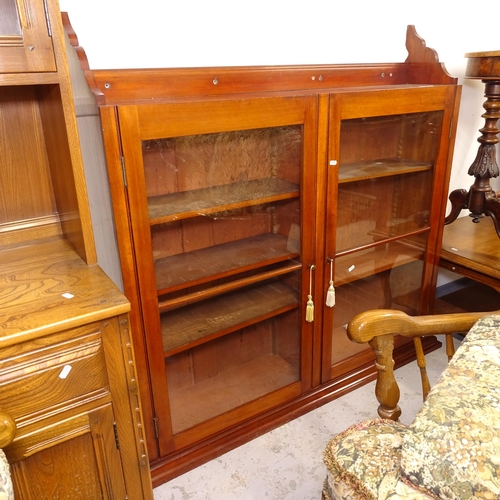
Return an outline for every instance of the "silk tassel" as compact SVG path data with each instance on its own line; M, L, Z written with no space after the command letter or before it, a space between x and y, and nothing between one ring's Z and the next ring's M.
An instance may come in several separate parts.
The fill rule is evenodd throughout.
M308 299L306 309L306 321L309 322L313 322L314 318L314 304L311 295L308 295Z
M329 259L330 261L330 276L329 287L327 291L326 302L326 306L329 307L334 307L335 305L335 289L333 283L333 259Z

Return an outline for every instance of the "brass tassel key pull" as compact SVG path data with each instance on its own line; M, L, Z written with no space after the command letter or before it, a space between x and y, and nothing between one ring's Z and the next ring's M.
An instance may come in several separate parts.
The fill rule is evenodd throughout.
M306 307L306 318L305 318L307 322L313 322L314 320L314 304L312 298L312 278L313 270L315 269L315 265L310 265L310 275L309 292L308 299Z
M330 263L330 276L329 287L327 291L326 302L326 306L329 307L334 307L335 305L335 290L333 282L333 259L331 258L327 258Z

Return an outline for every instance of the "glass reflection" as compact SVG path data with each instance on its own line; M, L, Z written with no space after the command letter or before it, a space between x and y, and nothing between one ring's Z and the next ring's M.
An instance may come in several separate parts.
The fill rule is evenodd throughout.
M20 36L22 33L20 25L18 12L17 9L16 0L0 0L0 37L5 36Z

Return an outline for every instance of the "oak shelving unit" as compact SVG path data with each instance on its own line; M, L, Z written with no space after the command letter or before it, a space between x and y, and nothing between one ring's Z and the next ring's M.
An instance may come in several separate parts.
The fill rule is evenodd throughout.
M4 450L10 466L16 498L117 498L152 499L152 489L129 318L130 303L98 265L78 133L61 16L57 0L4 0L1 7L0 36L0 346L0 409L16 423L14 439Z

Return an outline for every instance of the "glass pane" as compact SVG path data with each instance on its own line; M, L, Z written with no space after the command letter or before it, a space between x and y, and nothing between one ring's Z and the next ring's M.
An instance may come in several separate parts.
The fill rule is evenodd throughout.
M436 156L443 112L433 112L348 120L341 123L341 133L336 254L344 251L402 235L428 227L432 185L434 160Z
M227 194L222 190L212 189L207 193L197 191L218 186L227 186L235 196L246 196L245 190L253 191L254 195L266 195L269 188L279 190L280 185L286 192L292 183L298 185L300 181L300 169L302 162L302 126L294 126L199 135L157 140L143 141L143 150L147 188L147 193L150 197L172 193L196 190L196 196L207 194L209 201L217 201L220 194ZM274 179L274 182L265 183L269 179Z
M412 232L429 227L429 213L431 201L432 171L372 179L341 184L339 188L337 228L337 253Z
M436 154L442 122L442 111L429 112L345 120L341 124L341 139L340 162L342 170L340 176L341 180L362 176L369 177L381 175L391 175L391 170L397 170L401 168L432 167Z
M207 282L215 278L234 276L247 271L264 271L267 266L279 263L285 265L290 258L295 261L299 258L300 246L300 199L295 199L280 201L209 214L205 216L156 225L151 228L157 285L159 292L169 291Z
M17 11L16 0L0 0L0 36L4 36L15 35L19 36L22 35L20 26L18 13Z
M299 380L300 366L300 320L297 307L290 311L256 323L229 334L166 358L166 370L169 392L173 430L175 434L257 399ZM226 312L222 305L219 312L223 317Z
M301 218L302 126L281 127L196 135L145 141L142 145L156 282L167 378L174 433L183 431L283 388L300 380L301 310L299 303L301 287Z
M426 233L345 255L336 259L335 270L336 300L332 338L332 365L368 347L356 344L348 339L344 329L353 316L366 310L384 308L397 309L413 315L418 312L424 265L424 250L426 242Z

